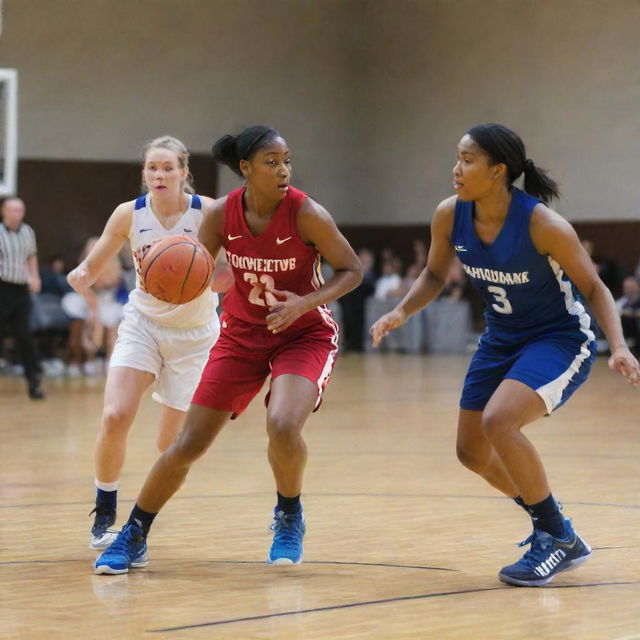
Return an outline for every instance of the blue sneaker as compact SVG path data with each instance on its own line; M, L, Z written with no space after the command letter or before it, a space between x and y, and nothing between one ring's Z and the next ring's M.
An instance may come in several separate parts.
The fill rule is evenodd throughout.
M549 533L537 529L524 541L519 546L532 545L518 562L503 568L500 572L498 577L504 583L519 586L541 586L552 580L558 573L575 568L587 560L591 555L592 551L588 544L581 539L574 530L569 519L565 519L566 537L562 539L552 537Z
M117 531L110 528L115 523L116 517L116 510L97 505L89 515L95 514L94 523L91 530L92 537L88 548L96 550L101 549L105 549L113 543L118 533Z
M148 563L146 540L140 527L135 524L128 523L117 536L114 542L96 560L94 566L94 574L118 574L127 573L130 567L135 568L145 567Z
M306 526L304 516L302 509L296 514L286 514L276 507L274 510L274 517L270 529L274 531L274 536L272 545L269 551L267 562L270 564L279 565L299 564L302 560L303 550L302 540L306 530Z

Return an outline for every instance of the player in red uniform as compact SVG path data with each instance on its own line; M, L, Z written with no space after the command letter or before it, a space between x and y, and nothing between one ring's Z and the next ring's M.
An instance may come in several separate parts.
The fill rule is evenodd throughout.
M274 537L267 561L274 564L298 564L302 558L302 538L306 530L300 497L307 452L301 432L307 418L319 405L337 353L337 327L325 305L358 286L363 276L358 258L325 209L302 192L290 186L291 160L287 143L276 130L263 126L252 126L236 136L224 135L213 147L214 157L245 179L245 186L216 201L208 212L200 230L200 239L215 257L223 246L234 276L234 287L224 296L221 335L209 357L180 435L152 468L129 519L114 543L95 562L95 573L126 573L130 567L146 566L146 536L157 513L182 484L192 463L206 452L227 421L241 413L271 374L267 405L268 457L276 480L277 496L273 525ZM323 283L318 270L323 256L336 272L328 282Z

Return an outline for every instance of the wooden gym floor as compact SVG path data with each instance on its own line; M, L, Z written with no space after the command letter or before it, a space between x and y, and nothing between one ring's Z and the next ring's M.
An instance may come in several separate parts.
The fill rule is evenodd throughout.
M640 638L640 437L638 392L606 369L605 358L599 359L590 380L559 413L526 429L543 456L554 491L578 530L594 549L594 557L578 571L561 574L547 587L536 589L507 587L497 580L497 571L523 553L513 544L529 535L531 525L523 512L457 463L455 455L457 400L468 357L375 355L345 356L339 361L321 410L309 420L305 432L310 454L303 499L308 523L304 564L291 568L269 567L264 562L271 537L267 531L274 500L273 482L267 461L262 394L241 419L228 425L210 452L193 469L183 488L159 515L151 533L149 567L121 576L94 576L90 566L96 554L87 548L93 495L92 447L101 409L103 379L47 380L48 398L43 402L28 401L22 379L0 378L1 492L0 510L1 638L15 638L324 639L580 639L630 640ZM138 489L156 456L153 446L156 405L146 398L132 430L120 494L119 524L126 519Z

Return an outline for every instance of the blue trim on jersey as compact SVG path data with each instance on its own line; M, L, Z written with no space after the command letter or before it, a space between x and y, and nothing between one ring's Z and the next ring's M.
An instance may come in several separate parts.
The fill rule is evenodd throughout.
M457 200L451 241L468 277L485 302L486 329L483 339L495 344L516 344L556 331L574 330L582 342L586 337L593 339L592 320L582 304L572 284L553 260L537 251L530 236L529 227L531 215L539 200L517 189L513 189L511 204L502 228L493 243L486 245L478 238L474 225L475 203Z
M143 195L136 198L135 205L135 210L138 210L146 207L146 195Z
M200 198L197 194L192 194L191 207L191 208L196 209L201 209L202 207L202 202Z
M457 200L451 241L468 277L485 302L486 327L466 376L460 405L463 409L482 410L501 382L506 378L516 379L530 387L542 398L549 413L561 405L586 380L595 356L595 325L571 282L565 275L559 264L550 257L539 253L531 238L529 229L532 212L540 201L517 189L513 189L511 203L502 227L495 240L488 245L481 242L474 227L475 203Z

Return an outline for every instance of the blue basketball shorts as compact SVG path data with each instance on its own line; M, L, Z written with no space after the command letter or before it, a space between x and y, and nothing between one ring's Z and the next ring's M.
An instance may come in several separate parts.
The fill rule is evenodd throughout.
M596 355L596 343L582 334L554 334L516 345L501 345L489 344L481 339L478 350L472 359L465 379L459 408L471 410L483 410L500 383L506 379L518 380L533 389L544 401L548 414L562 405L582 384L587 378Z

